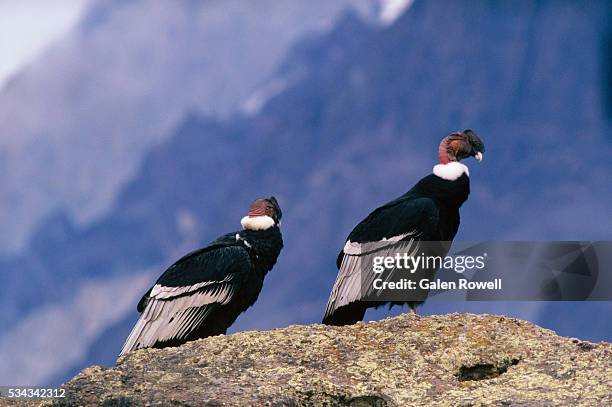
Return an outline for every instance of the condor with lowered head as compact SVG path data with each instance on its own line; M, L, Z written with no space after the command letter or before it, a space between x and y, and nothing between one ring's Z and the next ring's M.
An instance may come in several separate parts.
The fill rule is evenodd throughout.
M122 348L121 355L136 349L151 347L159 348L179 345L192 340L225 333L241 313L255 303L262 288L265 275L272 269L283 246L280 225L282 213L275 197L253 201L247 216L241 219L243 230L223 235L205 247L189 253L168 268L140 301L137 308L141 315Z

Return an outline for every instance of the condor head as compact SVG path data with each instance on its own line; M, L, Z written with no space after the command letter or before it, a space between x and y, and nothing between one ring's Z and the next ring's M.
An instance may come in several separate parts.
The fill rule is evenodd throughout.
M257 199L252 203L247 216L242 218L241 223L244 229L253 230L266 230L273 226L280 226L282 216L282 212L276 198L273 196L269 198L261 198Z
M456 162L469 157L473 157L478 161L482 161L485 148L483 141L472 130L467 129L462 132L455 132L449 135L442 140L439 147L439 162L442 164L447 164L454 161Z

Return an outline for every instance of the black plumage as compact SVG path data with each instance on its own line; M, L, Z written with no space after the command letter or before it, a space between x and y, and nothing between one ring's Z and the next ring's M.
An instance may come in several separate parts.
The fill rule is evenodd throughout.
M423 178L405 194L373 211L353 229L337 259L338 275L330 296L323 320L323 324L334 325L352 324L363 319L367 308L381 306L386 302L360 301L362 293L361 259L366 255L361 252L363 244L375 242L390 241L408 242L410 250L429 256L446 256L448 249L448 244L423 244L423 242L449 242L454 239L460 223L459 208L468 198L470 187L467 167L457 161L463 158L473 156L480 160L485 146L475 133L469 130L448 135L440 144L439 153L440 164L434 167L434 173ZM414 310L420 302L406 302L396 304L406 303ZM421 274L428 270L420 270Z
M281 210L273 196L268 199L259 199L254 202L247 216L242 221L244 230L229 233L220 237L205 247L187 254L168 268L139 302L137 308L141 316L124 345L121 354L140 348L177 346L189 341L214 335L224 334L242 312L255 303L262 288L265 275L272 269L283 246L280 228Z

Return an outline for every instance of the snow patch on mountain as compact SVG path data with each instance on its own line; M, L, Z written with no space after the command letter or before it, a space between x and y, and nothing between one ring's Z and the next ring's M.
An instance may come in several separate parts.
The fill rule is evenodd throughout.
M410 6L415 0L380 0L380 6L379 19L384 26L388 26L393 24Z
M275 78L260 89L256 91L248 98L244 102L242 106L242 111L248 116L253 116L260 112L263 107L270 99L279 94L287 87L287 81L283 78Z

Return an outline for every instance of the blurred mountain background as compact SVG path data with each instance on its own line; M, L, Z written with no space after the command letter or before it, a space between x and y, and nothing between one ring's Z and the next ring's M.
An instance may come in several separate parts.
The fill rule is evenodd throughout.
M399 195L432 170L440 138L452 131L470 127L483 137L488 151L482 164L469 162L473 194L463 208L459 240L610 239L612 204L612 42L611 5L605 1L410 1L402 0L290 1L166 1L88 2L74 27L19 69L0 88L0 252L0 324L0 384L58 384L91 363L111 365L137 316L134 304L167 265L184 253L237 228L252 198L275 194L283 208L285 248L256 305L239 318L233 330L274 328L294 323L319 323L336 272L335 257L351 227L375 207ZM611 303L431 303L424 305L422 314L462 311L500 313L528 319L561 334L595 340L612 340ZM369 312L368 318L379 318L401 310Z

